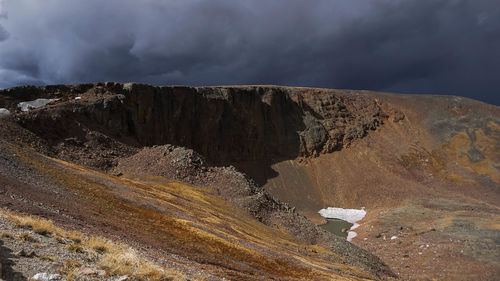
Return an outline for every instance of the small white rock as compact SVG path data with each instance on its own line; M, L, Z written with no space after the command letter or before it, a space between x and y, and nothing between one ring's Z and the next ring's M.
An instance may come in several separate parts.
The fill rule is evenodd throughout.
M81 98L82 97L79 96L75 97L75 100L81 100Z
M62 280L62 276L58 274L40 273L38 273L34 275L30 280L35 281L57 281Z
M128 275L124 275L124 276L119 277L114 281L125 281L129 279L129 276Z
M393 236L389 239L392 240L394 240L398 238L397 236Z
M4 108L0 108L0 116L5 115L9 115L10 113L10 111L9 110Z

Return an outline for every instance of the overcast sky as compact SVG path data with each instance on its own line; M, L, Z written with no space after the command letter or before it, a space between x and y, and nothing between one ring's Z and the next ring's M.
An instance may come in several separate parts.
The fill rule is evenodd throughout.
M233 0L0 0L0 88L26 84L51 84L102 81L133 81L162 85L178 84L193 85L266 84L376 90L410 93L452 94L465 96L500 105L500 0Z

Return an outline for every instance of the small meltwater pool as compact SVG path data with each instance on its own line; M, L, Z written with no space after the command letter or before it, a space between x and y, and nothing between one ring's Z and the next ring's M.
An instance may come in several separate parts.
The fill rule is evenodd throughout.
M340 237L347 238L348 234L348 232L353 225L353 224L343 220L339 219L327 219L327 223L323 225L320 226L320 227L333 234Z

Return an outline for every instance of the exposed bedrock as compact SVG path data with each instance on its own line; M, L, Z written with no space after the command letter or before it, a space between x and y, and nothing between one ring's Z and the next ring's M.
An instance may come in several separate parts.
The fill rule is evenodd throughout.
M85 96L81 102L69 100L49 108L33 111L21 117L23 126L41 135L53 144L62 142L65 138L75 138L83 143L88 130L95 130L120 141L137 147L167 144L172 144L191 148L203 155L207 160L215 164L230 164L247 161L275 161L300 157L308 157L339 150L381 125L386 117L376 100L370 96L315 89L306 89L275 87L156 87L139 84L98 83L86 85L66 86L55 86L39 88L23 87L10 89L6 93L13 100L20 100L43 96L65 100L78 95ZM15 103L3 102L12 108Z
M134 136L141 145L149 145L170 143L192 148L214 162L242 161L305 156L316 156L323 152L331 152L351 143L355 139L363 137L369 129L375 129L382 121L380 109L373 99L358 97L342 97L324 93L320 95L283 88L246 87L242 88L213 88L157 87L135 84L125 84L121 95L97 103L87 111L92 119L114 131Z

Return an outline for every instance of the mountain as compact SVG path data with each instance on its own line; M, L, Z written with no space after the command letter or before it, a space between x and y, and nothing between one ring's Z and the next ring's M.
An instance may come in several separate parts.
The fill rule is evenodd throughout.
M0 91L0 106L5 112L0 118L0 181L3 185L0 203L2 208L50 219L58 226L123 242L160 264L174 268L193 278L193 271L206 279L267 280L386 279L494 280L500 273L500 108L465 98L449 96L403 95L363 91L261 86L187 87L155 87L143 84L106 82L93 84L17 87ZM350 243L315 226L326 222L317 212L326 207L365 208L367 214L356 230L358 236Z

